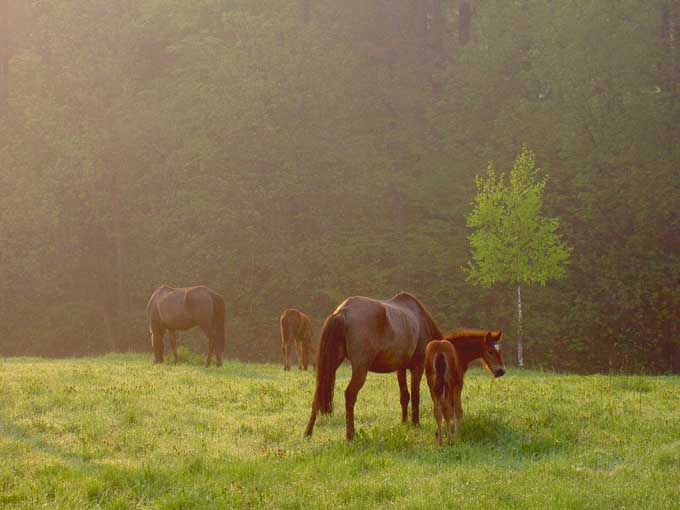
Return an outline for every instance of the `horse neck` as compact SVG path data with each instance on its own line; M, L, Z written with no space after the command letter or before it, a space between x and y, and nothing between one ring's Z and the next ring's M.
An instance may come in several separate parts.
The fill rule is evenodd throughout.
M428 311L419 303L424 320L429 330L431 340L438 340L444 338L443 334Z
M462 346L458 346L455 342L453 344L456 350L458 357L461 369L461 374L463 377L467 370L470 363L475 360L482 357L482 351L481 346L475 344Z

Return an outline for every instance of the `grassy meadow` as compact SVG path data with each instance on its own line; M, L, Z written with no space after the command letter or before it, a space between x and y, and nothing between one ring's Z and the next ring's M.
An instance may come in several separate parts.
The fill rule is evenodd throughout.
M0 509L86 509L349 508L442 508L489 509L498 508L659 509L680 508L680 378L612 375L577 376L510 369L505 377L495 380L479 368L470 371L463 395L464 416L461 435L453 446L437 447L427 383L421 385L421 428L400 425L399 394L395 375L370 374L356 405L357 438L351 444L344 441L344 390L351 370L343 365L338 373L333 417L320 417L311 440L302 440L314 385L313 372L283 371L281 366L227 361L222 368L206 368L186 352L180 365L153 366L149 355L114 355L85 359L51 360L22 358L0 359Z

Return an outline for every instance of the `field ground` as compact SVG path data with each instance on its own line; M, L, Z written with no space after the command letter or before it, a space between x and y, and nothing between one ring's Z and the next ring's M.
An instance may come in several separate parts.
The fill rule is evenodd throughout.
M343 365L337 376L334 416L320 418L311 440L302 440L314 385L313 372L283 371L281 366L227 362L223 368L203 369L195 356L177 366L152 366L149 355L110 355L99 358L63 360L0 359L0 509L78 509L349 508L440 508L491 509L496 508L659 509L680 508L680 377L581 376L513 370L496 381L479 368L470 372L463 395L464 415L461 436L452 447L437 447L426 381L421 385L421 428L401 425L396 375L370 374L356 406L358 434L353 444L344 442L344 391L350 369Z

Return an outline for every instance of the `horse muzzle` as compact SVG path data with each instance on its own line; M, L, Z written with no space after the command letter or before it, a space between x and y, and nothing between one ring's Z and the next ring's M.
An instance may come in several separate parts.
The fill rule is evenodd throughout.
M495 378L503 376L505 373L505 369L501 368L497 368L499 369L494 370L493 374Z

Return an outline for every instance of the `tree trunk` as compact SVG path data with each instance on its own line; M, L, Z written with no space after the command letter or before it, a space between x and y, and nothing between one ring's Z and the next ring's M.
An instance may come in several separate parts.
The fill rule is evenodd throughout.
M517 360L519 368L524 366L523 347L523 334L522 313L521 292L521 288L518 284L517 289L517 311L518 315L517 332Z
M300 18L303 24L308 24L311 17L310 0L300 0L299 4L300 14Z
M0 116L4 115L8 107L9 85L9 24L8 17L9 15L8 0L0 0Z
M442 2L441 0L432 0L430 6L431 10L430 14L431 20L431 41L430 43L435 62L438 62L439 60L444 58L444 46L443 42L444 26L445 21L444 16Z
M463 46L471 39L471 29L472 9L470 0L460 0L459 5L459 41L461 46Z

